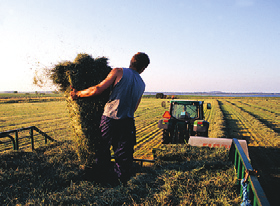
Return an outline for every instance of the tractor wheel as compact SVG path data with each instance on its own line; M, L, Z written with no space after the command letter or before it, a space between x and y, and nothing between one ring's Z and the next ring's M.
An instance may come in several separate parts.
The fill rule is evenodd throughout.
M163 131L162 138L162 144L168 144L172 141L171 140L170 134L168 130L164 129Z

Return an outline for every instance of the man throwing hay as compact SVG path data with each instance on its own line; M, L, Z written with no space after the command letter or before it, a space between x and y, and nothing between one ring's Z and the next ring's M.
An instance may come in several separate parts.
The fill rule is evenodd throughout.
M133 160L134 145L136 144L136 135L134 119L134 114L140 102L145 89L145 84L140 75L147 67L150 62L148 55L139 51L131 59L129 68L114 68L103 81L99 84L80 91L74 89L70 93L71 98L74 100L80 98L90 97L99 95L104 91L111 86L113 86L108 102L106 103L100 124L101 137L100 146L96 154L96 167L94 172L95 176L95 179L101 180L110 177L111 163L111 157L110 148L112 144L115 158L115 164L112 170L119 180L125 184L130 177Z

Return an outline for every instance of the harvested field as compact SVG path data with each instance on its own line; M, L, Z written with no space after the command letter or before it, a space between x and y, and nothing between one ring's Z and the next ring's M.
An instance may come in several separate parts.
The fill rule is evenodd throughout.
M279 115L280 111L279 98L208 98L204 99L196 97L192 97L198 100L203 100L212 104L212 109L205 114L206 120L210 122L209 137L226 137L242 139L247 139L252 166L259 171L259 179L271 205L277 205L279 198L277 192L280 191L280 166L279 127ZM66 107L66 102L62 101L55 101L51 102L15 103L2 103L0 109L0 132L33 125L36 126L53 138L59 141L72 140L70 127L69 123L70 119ZM144 97L135 115L137 131L137 143L134 156L136 158L152 159L152 149L160 146L161 138L161 132L157 127L157 122L168 108L161 107L162 100L147 98ZM11 143L0 144L0 149L2 153L12 148ZM30 148L27 144L19 148L30 152ZM45 144L40 140L35 143L35 148ZM29 140L25 138L21 141ZM0 141L4 141L3 137Z

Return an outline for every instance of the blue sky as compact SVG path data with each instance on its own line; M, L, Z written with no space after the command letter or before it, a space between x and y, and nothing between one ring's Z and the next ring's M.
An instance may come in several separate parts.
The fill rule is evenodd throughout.
M276 0L133 0L28 0L0 0L0 66L1 70L0 81L0 91L34 91L43 90L32 84L35 71L39 71L65 60L73 61L78 53L88 53L94 57L103 56L109 58L110 67L128 67L130 59L136 52L141 51L147 53L150 57L151 63L142 75L145 82L147 92L206 92L213 91L236 92L280 92L279 82L280 54L280 1ZM44 90L49 90L48 85Z

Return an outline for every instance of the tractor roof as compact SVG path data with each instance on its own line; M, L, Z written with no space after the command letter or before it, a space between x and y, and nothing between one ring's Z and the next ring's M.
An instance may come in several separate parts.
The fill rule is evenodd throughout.
M181 100L176 99L175 101L174 99L169 102L174 103L189 105L194 103L197 104L202 105L203 103L203 101L188 100L180 99Z

